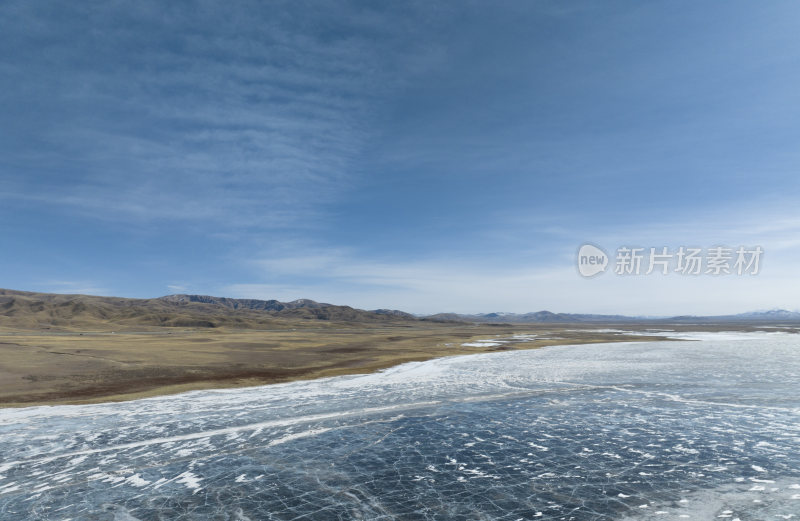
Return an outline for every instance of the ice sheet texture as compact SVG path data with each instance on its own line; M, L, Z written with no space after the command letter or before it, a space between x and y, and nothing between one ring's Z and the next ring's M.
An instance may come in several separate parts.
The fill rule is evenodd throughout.
M0 410L0 520L335 520L339 519L476 520L568 519L577 520L648 519L800 519L800 337L786 334L727 334L693 341L584 345L455 357L400 366L378 374L343 377L238 390L207 391L114 404Z

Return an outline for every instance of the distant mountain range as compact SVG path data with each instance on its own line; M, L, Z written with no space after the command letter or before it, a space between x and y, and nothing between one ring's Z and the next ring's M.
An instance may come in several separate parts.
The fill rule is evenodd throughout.
M239 299L201 295L179 294L150 299L143 299L38 293L0 289L0 327L26 329L78 329L82 330L133 329L140 327L164 327L205 328L224 327L258 329L304 327L314 324L339 323L347 326L414 323L428 321L443 322L514 323L664 323L701 324L734 322L769 323L800 323L800 313L786 310L774 310L719 316L638 317L634 316L560 313L541 311L521 314L509 313L461 314L445 313L427 316L416 316L402 311L386 309L366 310L303 299L286 302L274 300Z
M38 293L0 289L0 327L31 329L53 328L58 329L104 330L109 328L130 330L139 327L161 326L166 327L204 328L223 327L259 329L297 327L307 327L310 323L333 322L354 325L417 321L421 319L408 313L384 309L369 311L304 299L287 302L272 300L238 299L197 295L172 295L151 299L143 299Z
M733 322L788 322L792 323L800 322L800 312L780 309L765 311L759 311L730 315L708 316L695 316L691 315L662 317L590 314L555 313L548 311L540 311L521 314L511 313L459 314L447 313L432 315L426 318L436 320L447 320L489 323L607 323L665 322L688 324L695 323L699 324Z

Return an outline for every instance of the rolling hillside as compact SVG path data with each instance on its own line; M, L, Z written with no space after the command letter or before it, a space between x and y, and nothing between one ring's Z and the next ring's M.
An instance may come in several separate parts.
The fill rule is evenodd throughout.
M414 322L419 320L410 314L391 310L366 311L350 307L321 303L305 299L288 302L269 300L235 299L193 295L173 295L151 299L136 299L82 295L49 294L0 289L0 327L20 329L99 330L162 327L203 328L227 327L252 329L318 326L329 323L367 324Z

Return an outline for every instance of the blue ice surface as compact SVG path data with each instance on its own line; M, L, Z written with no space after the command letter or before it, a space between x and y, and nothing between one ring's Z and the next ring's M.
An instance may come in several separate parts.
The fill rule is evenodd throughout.
M233 390L199 392L113 404L0 410L0 520L55 520L139 521L161 520L520 520L779 519L800 518L800 337L794 334L705 334L702 341L650 342L572 346L453 357L404 365L379 373Z

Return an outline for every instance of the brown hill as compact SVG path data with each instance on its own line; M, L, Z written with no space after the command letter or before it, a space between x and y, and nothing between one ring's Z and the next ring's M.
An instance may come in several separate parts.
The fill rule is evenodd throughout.
M129 330L165 327L200 328L226 327L255 329L320 326L329 323L356 325L366 323L372 324L414 322L419 320L412 315L396 311L381 310L368 311L303 299L290 302L281 302L273 300L235 299L196 295L173 295L151 299L132 299L126 298L38 293L0 289L0 327L17 329L92 330Z

